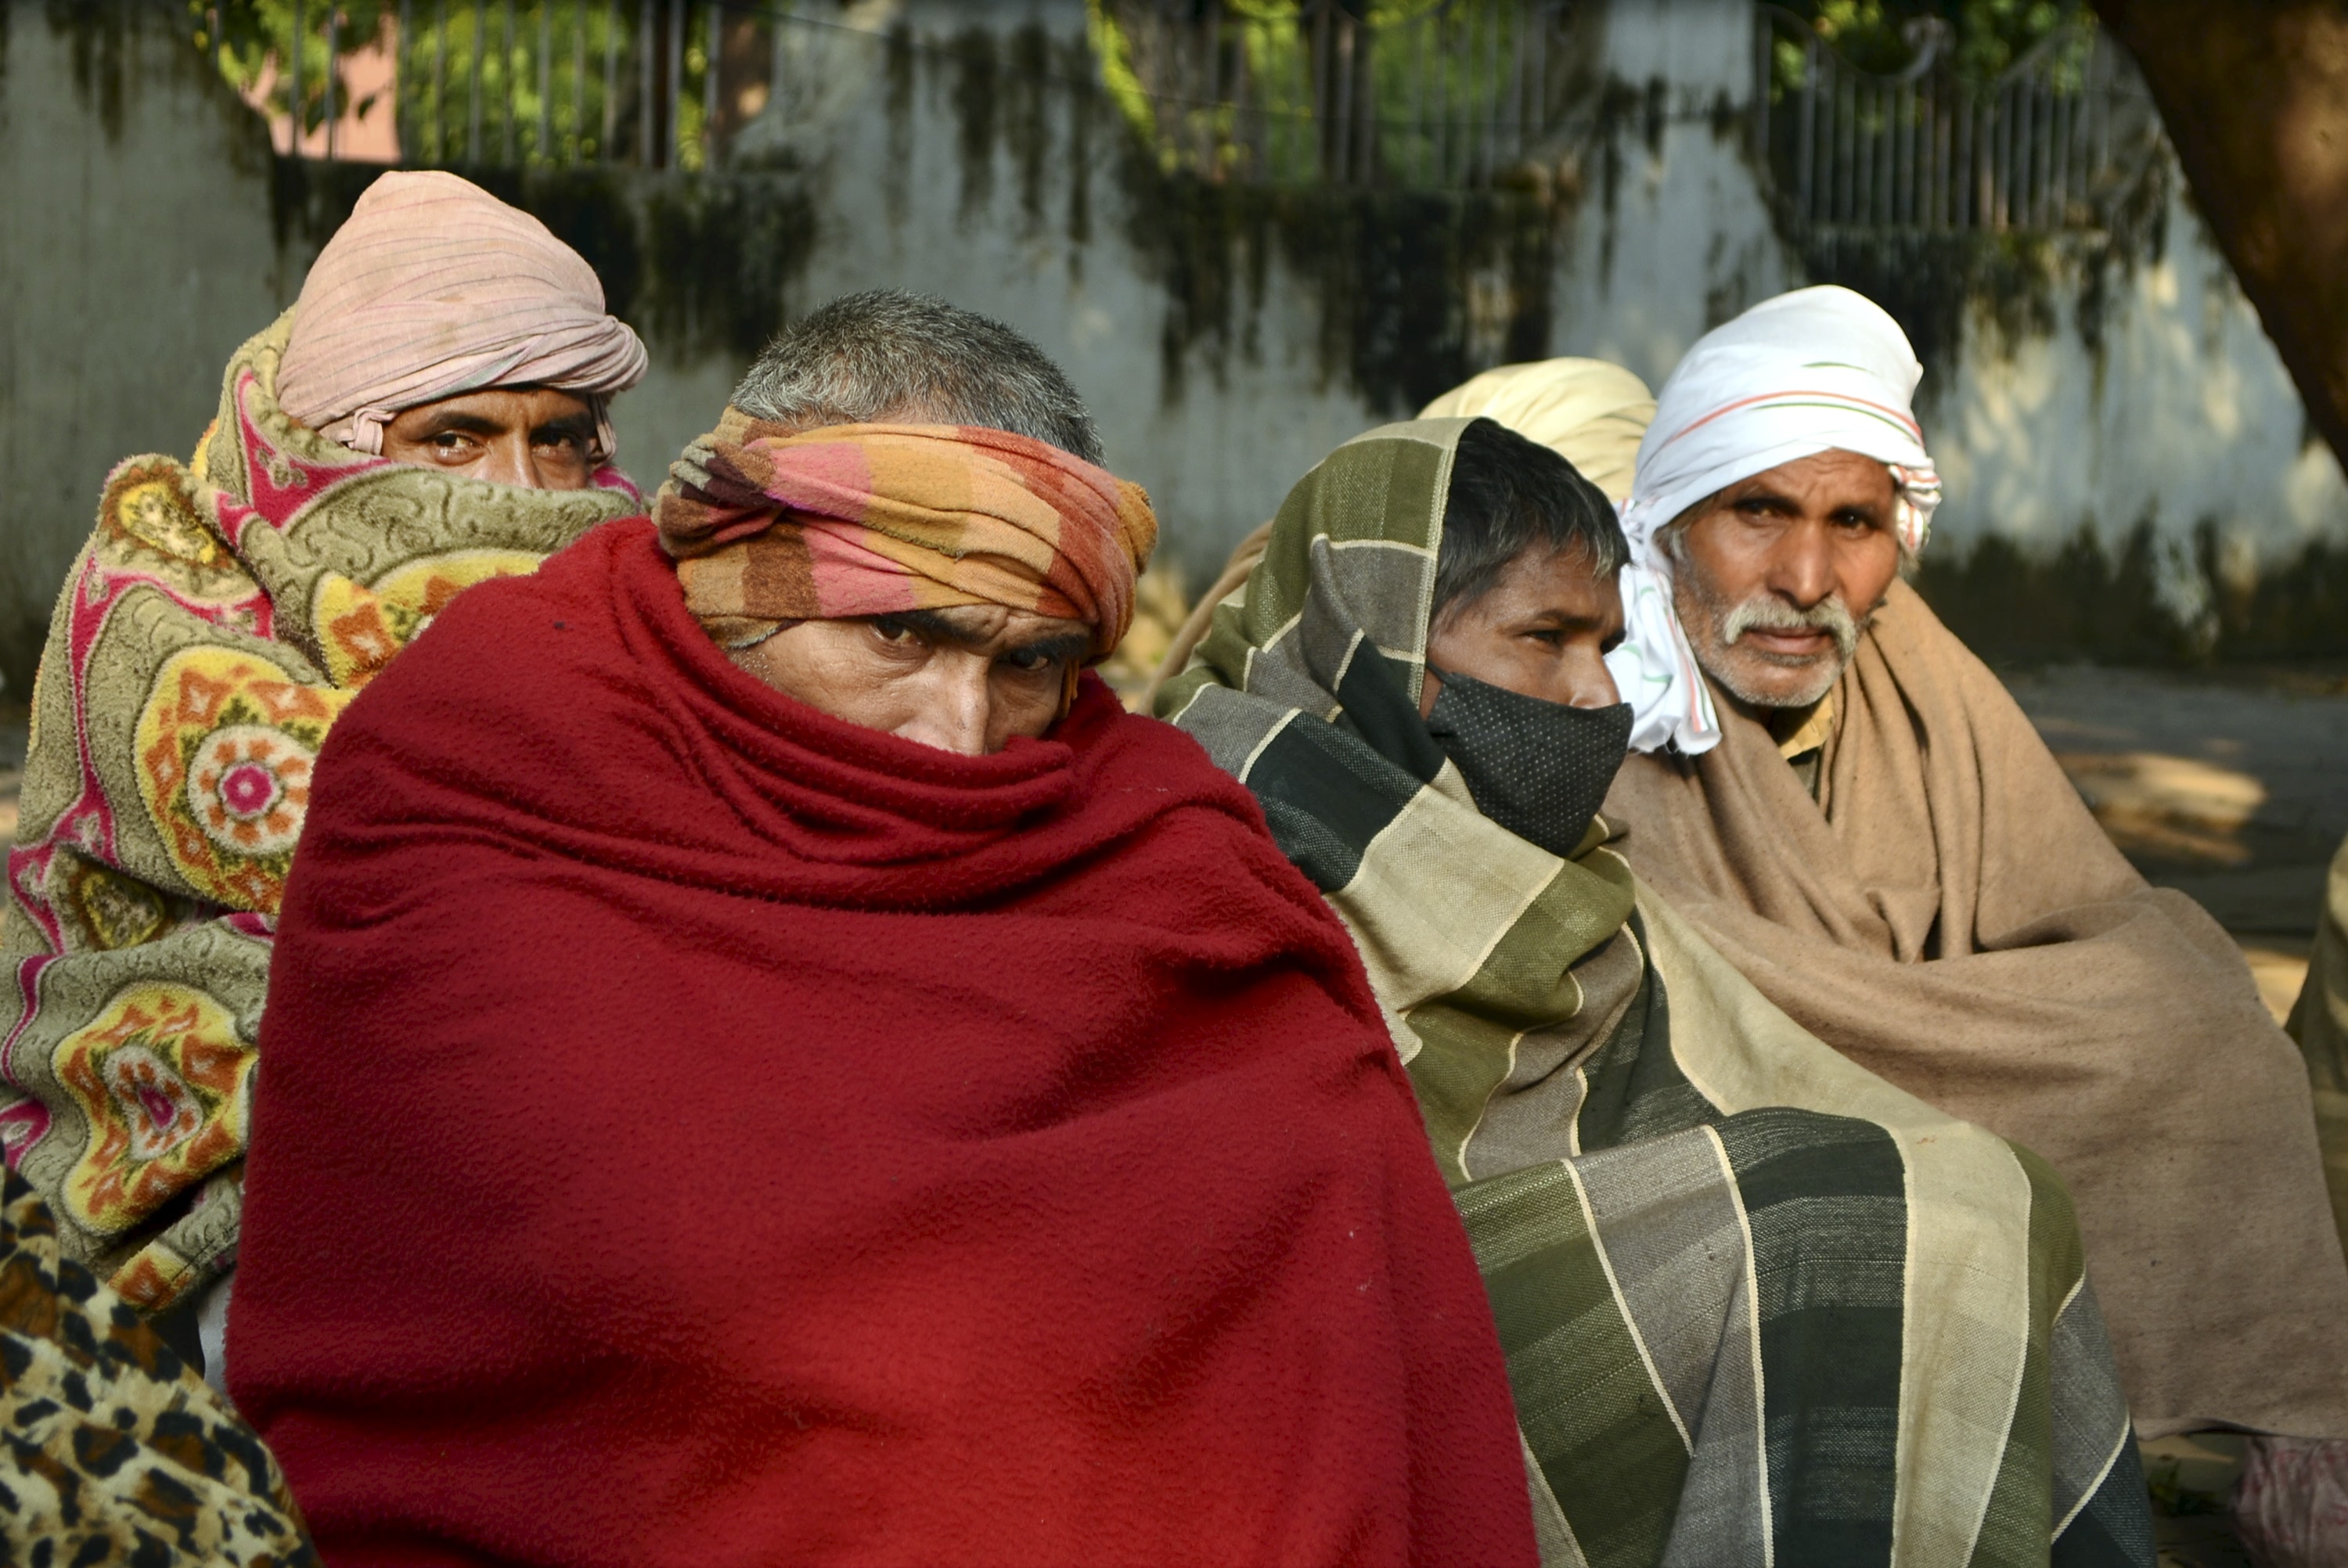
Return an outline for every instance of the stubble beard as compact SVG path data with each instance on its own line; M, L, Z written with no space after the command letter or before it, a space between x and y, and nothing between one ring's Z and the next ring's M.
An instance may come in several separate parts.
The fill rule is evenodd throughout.
M1863 624L1837 593L1807 610L1797 609L1762 589L1741 602L1730 602L1689 562L1681 560L1673 574L1675 604L1694 654L1705 672L1740 702L1761 709L1806 708L1824 699L1853 656ZM1756 630L1825 630L1833 641L1829 649L1807 656L1769 652L1742 641L1746 631Z

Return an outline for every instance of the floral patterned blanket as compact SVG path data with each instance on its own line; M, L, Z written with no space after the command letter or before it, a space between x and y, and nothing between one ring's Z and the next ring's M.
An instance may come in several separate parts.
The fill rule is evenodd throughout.
M311 767L326 731L349 700L462 589L489 577L523 573L596 524L644 509L632 484L607 466L583 492L542 492L497 486L353 453L285 416L273 392L287 317L242 346L227 368L219 413L190 465L160 455L129 458L107 478L94 533L71 570L54 612L38 679L0 947L0 1146L58 1215L60 1245L149 1312L180 1302L234 1264L254 1048L280 897L305 816Z

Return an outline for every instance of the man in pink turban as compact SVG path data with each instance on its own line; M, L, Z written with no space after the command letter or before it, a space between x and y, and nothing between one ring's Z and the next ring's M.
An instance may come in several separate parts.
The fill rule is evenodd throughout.
M57 1245L219 1373L218 1333L240 1243L243 1160L257 1036L285 876L307 820L314 758L342 708L463 589L486 578L523 574L599 523L643 512L644 500L615 466L607 401L641 377L646 355L633 332L607 313L594 272L534 219L445 172L381 177L317 258L295 307L246 343L229 363L218 415L190 462L152 455L129 458L107 479L95 531L64 586L35 692L33 739L0 912L0 1145L57 1219Z
M278 398L286 415L353 450L502 483L544 488L580 488L615 448L607 399L642 378L647 355L634 332L605 312L602 290L592 268L539 221L450 173L423 171L388 174L371 186L314 265L296 306L278 374Z

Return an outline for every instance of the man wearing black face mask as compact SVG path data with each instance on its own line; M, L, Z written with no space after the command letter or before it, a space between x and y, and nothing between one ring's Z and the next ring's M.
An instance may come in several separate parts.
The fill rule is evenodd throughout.
M1494 822L1557 856L1570 856L1591 824L1627 750L1632 713L1621 699L1603 657L1623 638L1623 610L1614 582L1628 553L1612 507L1597 488L1561 458L1487 419L1464 427L1454 461L1433 588L1420 708L1432 735L1460 771L1477 806Z
M1254 792L1282 847L1345 919L1415 1087L1429 1136L1478 1256L1508 1359L1544 1559L1556 1563L1888 1562L1952 1563L2013 1557L2149 1565L2153 1537L2128 1422L2064 1188L2042 1160L1892 1088L1792 1023L1632 876L1595 813L1623 755L1630 723L1601 660L1621 630L1623 538L1605 499L1560 457L1487 421L1429 420L1376 429L1338 449L1290 493L1249 580L1215 609L1208 634L1156 704Z

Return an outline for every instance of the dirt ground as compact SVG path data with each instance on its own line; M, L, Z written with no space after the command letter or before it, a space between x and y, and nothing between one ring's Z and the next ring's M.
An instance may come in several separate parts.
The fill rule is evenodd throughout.
M2115 841L2151 881L2184 891L2207 907L2243 947L2270 1005L2281 1016L2300 989L2330 859L2348 833L2348 679L2283 673L2191 676L2070 666L2007 676L2011 687Z

